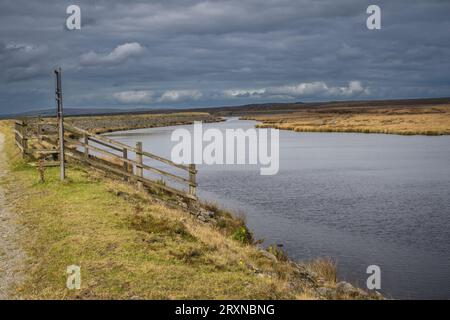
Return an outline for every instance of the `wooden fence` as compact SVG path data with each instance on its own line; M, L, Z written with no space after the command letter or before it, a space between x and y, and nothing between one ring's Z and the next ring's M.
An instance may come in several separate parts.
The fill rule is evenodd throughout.
M15 123L15 131L14 129L15 137L15 142L17 146L21 151L24 157L28 154L28 142L26 130L27 130L26 124L24 121L20 120L16 120Z
M65 131L64 140L65 147L63 159L71 158L106 172L119 176L128 181L136 182L139 188L156 188L175 195L192 200L197 200L196 191L196 175L197 171L194 165L177 164L172 161L143 150L141 142L136 143L135 148L114 140L65 123L64 127ZM16 144L24 156L30 157L38 161L40 167L59 165L61 160L58 135L58 126L56 121L52 120L33 119L32 121L16 120L15 125L15 134ZM167 170L146 164L147 158L168 168ZM181 187L170 186L168 180L174 181L179 185L187 187L187 191ZM163 179L151 179L149 174L156 174ZM169 169L179 171L185 174L168 172Z

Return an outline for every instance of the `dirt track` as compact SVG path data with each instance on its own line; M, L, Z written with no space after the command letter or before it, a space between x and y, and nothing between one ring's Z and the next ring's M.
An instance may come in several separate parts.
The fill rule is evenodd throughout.
M5 192L0 183L0 299L13 299L17 297L13 289L16 284L23 278L22 269L25 258L25 255L18 244L17 237L20 229L18 224L17 224L15 215L5 198ZM7 173L7 169L5 156L3 152L4 137L0 132L0 181L3 180Z

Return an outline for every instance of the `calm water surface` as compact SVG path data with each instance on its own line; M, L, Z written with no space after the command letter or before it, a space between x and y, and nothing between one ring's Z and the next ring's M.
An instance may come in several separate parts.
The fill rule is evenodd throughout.
M371 134L331 133L297 133L289 131L280 131L280 169L278 174L273 176L260 176L258 166L198 166L199 194L202 198L217 201L223 206L245 213L248 224L258 238L264 239L266 244L280 243L292 258L300 260L322 257L331 257L338 261L339 277L364 287L367 278L366 267L374 264L381 267L382 277L381 285L383 294L396 298L437 298L450 299L450 137L403 136ZM169 140L174 127L164 127L113 133L107 135L131 145L141 140L145 150L170 158L170 150L175 143ZM230 119L222 123L206 124L203 128L253 128L256 122ZM191 131L193 126L183 126Z

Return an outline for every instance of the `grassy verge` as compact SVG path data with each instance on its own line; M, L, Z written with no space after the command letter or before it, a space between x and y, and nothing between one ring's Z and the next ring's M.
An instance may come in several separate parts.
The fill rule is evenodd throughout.
M13 204L25 231L22 242L29 258L25 281L16 288L18 296L25 299L97 299L101 298L124 299L304 299L324 298L317 293L317 286L335 288L335 268L326 263L295 264L285 259L278 259L252 245L245 232L239 231L242 225L226 222L232 218L223 219L223 226L214 227L200 222L186 213L157 204L131 186L120 182L106 179L99 174L81 166L69 166L67 182L59 182L57 168L45 170L46 183L39 183L37 170L24 162L14 145L10 122L2 121L0 125L0 130L6 137L6 154L9 160L10 173L6 181L1 181L1 187L6 190L8 200ZM68 290L66 286L66 270L69 265L81 266L81 290ZM344 293L333 298L349 298Z

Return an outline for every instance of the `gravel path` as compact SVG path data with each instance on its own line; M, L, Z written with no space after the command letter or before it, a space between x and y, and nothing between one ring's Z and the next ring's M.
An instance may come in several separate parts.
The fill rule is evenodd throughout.
M12 289L23 277L22 270L26 256L19 246L17 239L19 228L13 211L5 198L5 193L0 184L0 299L10 299L17 298ZM7 173L7 168L5 156L3 152L4 137L0 132L0 181L4 178Z

